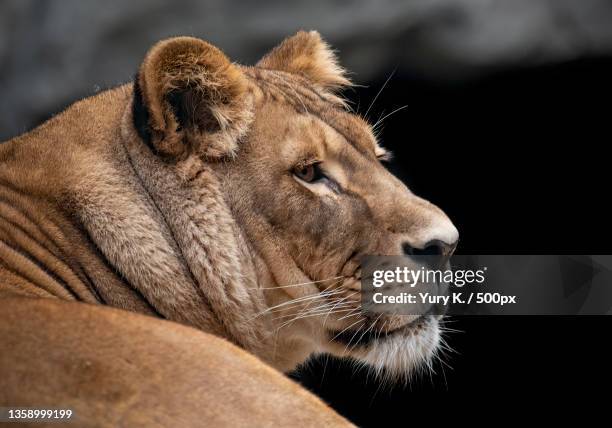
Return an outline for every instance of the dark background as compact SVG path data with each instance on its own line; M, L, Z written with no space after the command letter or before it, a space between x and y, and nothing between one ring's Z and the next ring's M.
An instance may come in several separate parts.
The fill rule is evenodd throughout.
M575 59L547 65L514 68L469 81L439 84L399 69L377 100L376 116L406 103L410 106L387 119L381 138L396 156L391 168L411 186L412 190L444 208L461 232L458 254L609 254L612 245L611 210L607 198L610 178L608 146L611 140L610 118L612 57ZM448 327L462 331L446 334L446 341L457 352L446 355L445 364L435 363L436 375L418 374L411 385L380 386L365 370L357 370L349 364L322 358L302 368L296 377L361 426L404 426L426 422L486 422L485 413L496 410L502 420L514 417L581 415L588 418L607 409L595 405L597 399L609 399L607 391L612 380L612 317L546 317L492 316L488 317L454 317ZM371 100L383 82L378 81L368 89L358 89L354 99Z
M368 114L373 121L405 105L384 121L380 140L397 155L391 167L414 191L443 208L461 231L459 254L609 254L612 241L610 200L610 106L612 99L612 2L601 0L495 0L391 1L281 2L191 1L179 2L143 1L94 3L68 0L43 2L9 1L0 2L0 140L25 132L79 98L130 79L148 47L158 39L172 35L194 35L210 40L239 62L252 63L283 38L301 28L318 30L331 42L359 85L345 93L363 115L391 73L395 71ZM434 366L437 374L416 376L410 386L382 385L364 370L331 358L314 359L293 375L361 426L403 426L426 422L479 421L484 411L496 410L501 419L526 416L528 408L539 414L593 413L596 398L604 396L612 380L611 317L596 317L467 317L454 319L448 326L462 331L445 336L455 351Z

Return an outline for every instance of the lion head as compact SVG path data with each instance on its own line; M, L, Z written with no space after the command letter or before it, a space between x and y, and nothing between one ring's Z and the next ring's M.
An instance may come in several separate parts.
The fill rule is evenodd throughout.
M365 255L432 254L446 260L455 248L459 233L445 214L436 206L415 195L383 166L390 155L378 142L368 122L350 110L337 92L351 84L330 49L316 32L300 32L269 52L254 68L231 63L218 49L199 39L181 37L160 42L149 51L134 83L134 98L124 134L130 156L146 188L166 218L192 274L201 283L208 305L203 311L213 310L221 320L219 331L282 370L289 370L316 352L350 357L396 373L407 373L434 353L439 343L438 318L431 316L408 316L372 314L360 309L360 259Z

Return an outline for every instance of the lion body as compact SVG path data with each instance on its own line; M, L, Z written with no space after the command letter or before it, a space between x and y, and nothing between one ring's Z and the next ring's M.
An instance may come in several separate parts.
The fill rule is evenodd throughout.
M126 85L79 102L32 132L0 145L0 327L4 338L0 361L1 384L0 403L13 406L63 406L74 409L81 426L282 426L286 420L299 421L299 426L345 426L349 424L313 395L248 353L218 337L225 334L210 320L187 320L187 324L207 323L208 334L172 323L132 315L127 312L105 309L106 305L137 313L159 317L159 312L108 263L75 212L86 201L96 200L108 210L124 202L123 206L110 213L97 212L101 219L118 228L124 220L129 231L142 231L143 238L133 242L134 247L146 248L148 235L165 222L145 224L153 210L138 213L139 179L130 172L118 125L131 100L131 85ZM149 244L150 258L169 250ZM166 314L166 318L184 320L182 314ZM171 272L178 283L181 273ZM20 297L46 298L34 300Z
M75 415L65 426L94 427L274 427L290 425L304 427L345 427L350 425L316 397L258 359L225 340L179 324L104 307L52 300L11 298L0 300L0 333L3 339L3 349L0 353L0 370L1 376L0 403L4 406L72 409ZM58 426L52 420L48 426ZM31 426L42 426L39 421Z
M79 102L32 132L0 145L0 231L1 235L0 246L0 292L3 296L10 295L49 297L93 303L107 303L135 311L149 314L153 311L100 256L99 252L75 217L73 210L75 201L83 196L78 194L84 172L91 176L92 171L99 170L105 159L112 159L113 155L120 152L118 146L113 147L112 142L119 141L116 124L121 118L121 113L128 98L127 88L122 87ZM123 175L121 170L111 171L115 177Z
M402 377L434 354L439 342L437 319L368 313L359 309L360 257L369 254L402 254L405 248L432 248L442 259L451 255L459 234L442 210L413 194L379 162L384 155L367 121L352 113L333 91L349 83L331 51L316 32L301 32L276 47L253 68L233 64L218 49L199 39L180 37L159 42L147 53L134 82L80 101L34 130L0 146L0 329L11 345L0 361L0 377L8 380L0 396L5 405L72 405L95 426L139 425L199 425L203 416L215 426L345 426L349 424L320 401L269 367L288 372L317 351L351 356ZM180 414L180 424L170 419Z

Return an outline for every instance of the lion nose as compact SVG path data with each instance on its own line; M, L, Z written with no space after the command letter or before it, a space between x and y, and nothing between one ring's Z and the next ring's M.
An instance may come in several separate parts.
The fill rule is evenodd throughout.
M430 265L430 266L439 267L446 263L454 252L456 248L458 239L451 243L448 243L438 239L428 241L422 248L416 247L407 242L402 244L402 248L404 255L422 257L426 263Z

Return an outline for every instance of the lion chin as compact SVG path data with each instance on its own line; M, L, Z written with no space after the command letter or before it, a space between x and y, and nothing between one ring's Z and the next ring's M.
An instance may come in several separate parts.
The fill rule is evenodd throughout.
M432 371L431 362L437 355L441 342L441 330L437 316L426 315L388 333L374 332L363 333L362 331L334 333L333 341L344 346L343 350L338 355L352 359L356 364L365 366L372 370L375 375L386 383L408 382L413 376L422 372L425 367Z
M403 380L407 382L413 374L417 373L424 367L429 367L439 348L441 337L437 319L429 315L424 321L422 326L408 329L385 337L375 346L368 350L362 358L372 367L380 377L389 380Z

